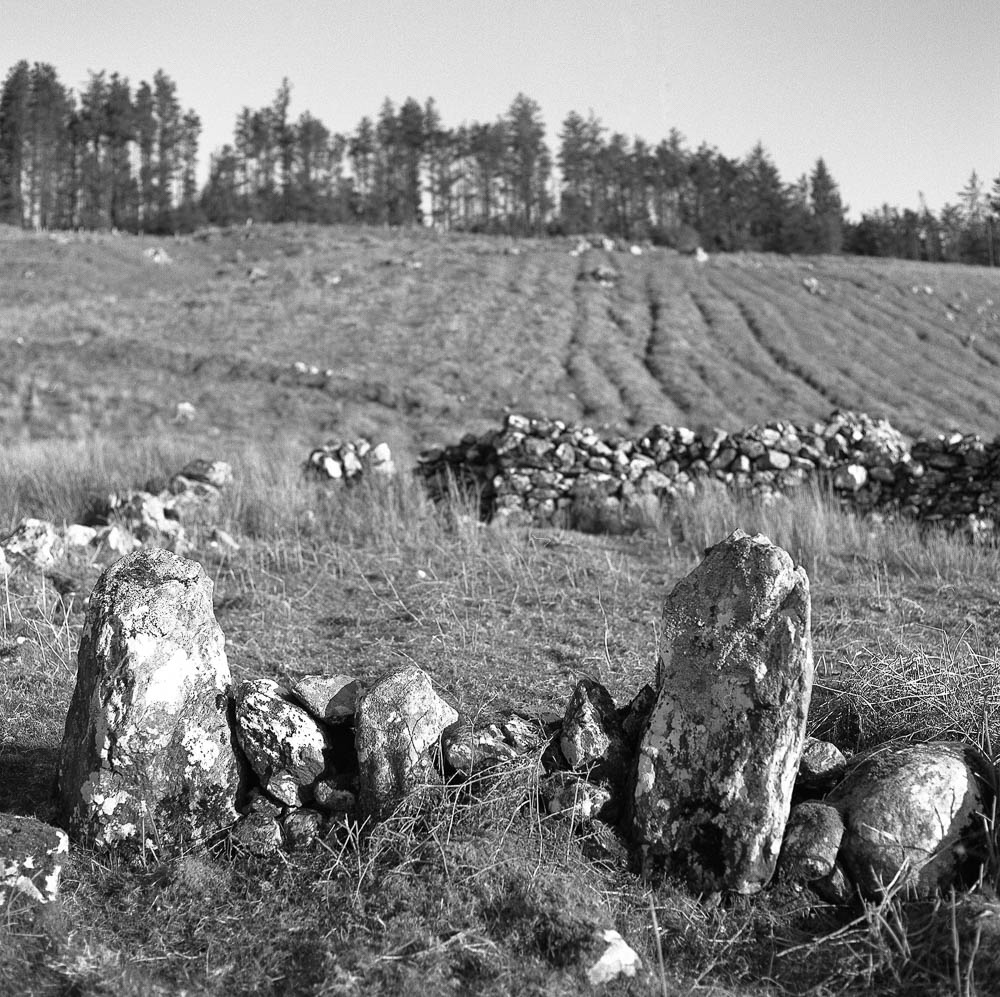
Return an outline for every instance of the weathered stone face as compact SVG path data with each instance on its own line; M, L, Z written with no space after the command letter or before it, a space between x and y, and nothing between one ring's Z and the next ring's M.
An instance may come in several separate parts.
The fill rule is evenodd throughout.
M105 570L91 596L79 652L77 682L68 713L58 768L58 795L62 821L71 831L101 847L123 843L160 848L205 837L233 820L238 778L226 713L231 678L222 634L212 610L212 584L200 565L159 548L139 550Z
M787 817L804 734L813 674L808 577L786 552L761 535L751 537L738 530L707 552L705 560L670 592L664 609L658 698L640 742L632 801L633 830L638 841L702 889L756 893L773 874Z
M876 899L899 874L907 890L926 896L953 885L963 860L983 848L983 819L980 815L990 812L983 779L977 774L976 760L970 746L958 743L932 743L894 748L877 748L855 763L844 780L828 796L825 803L841 812L846 829L839 860L863 896Z
M234 714L236 735L240 746L264 790L286 805L297 806L309 800L311 784L324 773L324 754L327 744L323 731L305 709L291 702L278 684L268 679L257 679L242 683L236 693Z
M458 720L458 713L436 694L426 673L413 665L395 672L376 683L359 702L356 718L355 740L359 769L359 812L361 817L378 820L388 815L402 798L422 784L440 781L434 766L433 751L446 727Z
M565 759L572 769L579 772L588 772L592 778L606 779L614 786L619 786L623 781L627 753L621 723L613 699L603 685L591 679L581 679L577 684L567 706L560 735L560 748Z

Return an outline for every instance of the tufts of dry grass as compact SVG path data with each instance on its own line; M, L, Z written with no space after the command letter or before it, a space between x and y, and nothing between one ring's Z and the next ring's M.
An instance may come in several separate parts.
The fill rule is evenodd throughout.
M429 789L377 828L340 827L320 845L275 859L208 851L133 868L75 849L66 870L61 907L43 915L12 905L0 924L0 992L138 996L142 994L344 994L580 992L594 923L616 927L643 957L646 974L608 989L627 994L968 994L983 990L1000 961L1000 942L990 934L990 891L921 905L897 897L853 911L829 908L810 894L778 885L761 896L704 903L676 882L642 880L614 837L543 814L536 799L537 759L529 758L500 778ZM216 584L216 609L236 676L348 670L369 681L403 661L419 664L450 699L472 712L493 702L536 711L561 711L578 676L599 677L622 703L653 675L659 615L664 596L709 547L737 527L767 534L806 566L811 578L817 674L810 727L851 749L895 739L965 736L994 751L1000 621L997 552L945 535L923 536L906 524L872 524L811 491L774 503L705 490L638 532L594 537L556 529L499 529L478 523L469 504L433 505L409 479L336 489L303 477L298 463L274 447L254 443L231 455L238 476L218 515L242 547L235 553L195 550ZM72 685L84 604L61 596L43 576L18 572L0 594L3 632L24 636L27 653L0 662L0 807L49 816L48 790ZM91 487L136 485L171 472L192 455L169 447L132 454L94 447L22 446L0 472L0 489L21 512L55 510L70 520Z

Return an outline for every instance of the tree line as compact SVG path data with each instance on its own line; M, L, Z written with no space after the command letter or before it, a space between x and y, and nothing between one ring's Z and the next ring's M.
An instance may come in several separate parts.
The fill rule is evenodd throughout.
M743 157L730 158L705 142L691 150L676 129L655 145L608 130L598 117L571 112L562 123L553 157L539 104L521 93L496 120L446 127L434 99L386 102L347 134L333 131L309 111L290 117L291 84L283 79L270 105L238 112L231 142L211 154L207 181L200 189L196 177L201 123L196 111L182 109L174 81L162 71L135 87L117 73L93 72L79 95L62 84L51 65L21 61L9 71L0 90L0 223L39 228L106 228L163 233L246 221L428 225L444 229L523 235L598 233L692 250L697 244L713 251L760 250L787 253L847 253L997 265L1000 261L1000 176L989 188L974 172L956 200L935 214L921 201L918 211L884 206L850 222L837 185L822 157L808 174L788 184L760 142Z

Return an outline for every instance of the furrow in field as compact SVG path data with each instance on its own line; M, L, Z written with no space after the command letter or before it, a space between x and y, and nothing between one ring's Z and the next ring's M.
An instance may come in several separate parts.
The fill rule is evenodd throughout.
M645 361L667 393L681 405L686 425L717 425L732 429L771 415L774 393L771 381L774 366L753 340L735 312L705 282L698 266L686 260L670 257L651 269L647 294L655 304L656 322L645 350Z
M741 295L759 308L769 309L774 321L770 328L783 349L799 356L809 355L811 367L833 382L849 385L839 390L849 406L887 415L898 427L909 432L941 431L957 424L978 429L985 420L993 424L1000 415L995 396L995 375L987 365L973 361L966 351L956 348L953 332L945 321L923 311L909 311L890 293L860 295L854 292L842 297L833 288L825 297L809 295L775 271L751 276L733 271L729 276Z

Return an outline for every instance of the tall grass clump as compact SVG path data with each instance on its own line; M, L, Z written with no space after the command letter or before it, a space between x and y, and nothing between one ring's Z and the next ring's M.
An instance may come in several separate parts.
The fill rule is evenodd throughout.
M22 517L46 518L57 524L79 522L95 499L114 491L145 487L147 482L164 481L196 455L183 440L152 437L119 441L96 436L85 440L50 440L12 443L6 446L0 476L0 529L10 530Z
M869 557L877 545L879 526L850 509L844 507L818 485L810 484L784 495L760 495L708 483L699 483L693 496L676 499L665 516L665 522L675 543L688 554L700 559L705 550L739 527L749 534L761 533L790 553L796 563L803 565L811 577L819 572L820 566L846 550Z

